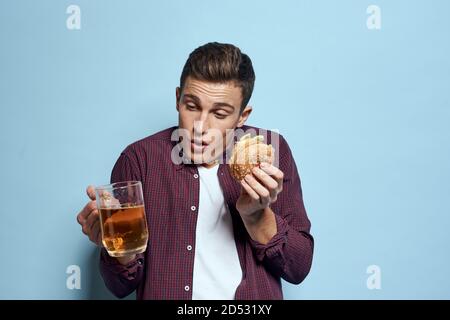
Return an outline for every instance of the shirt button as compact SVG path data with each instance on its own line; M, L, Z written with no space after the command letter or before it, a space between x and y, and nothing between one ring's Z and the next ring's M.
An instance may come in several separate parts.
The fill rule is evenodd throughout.
M190 289L190 287L186 285L184 288L185 291L189 291Z
M199 177L198 174L194 174L194 178L197 179Z
M196 210L196 206L191 206L191 211L195 211Z
M188 251L191 251L192 250L192 246L190 245L188 245L187 248Z

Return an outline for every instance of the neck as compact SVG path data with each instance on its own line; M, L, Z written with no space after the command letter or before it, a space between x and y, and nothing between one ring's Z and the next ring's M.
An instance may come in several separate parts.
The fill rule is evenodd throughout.
M204 167L208 169L209 169L213 167L218 164L219 161L217 160L214 161L210 163L205 163L200 165Z

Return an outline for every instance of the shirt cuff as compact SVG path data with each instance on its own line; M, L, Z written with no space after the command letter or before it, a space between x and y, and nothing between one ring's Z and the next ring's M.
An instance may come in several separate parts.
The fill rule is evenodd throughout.
M109 255L105 248L102 248L100 254L100 263L107 269L116 274L120 274L131 280L135 277L140 268L143 268L144 257L142 253L136 255L136 258L125 265L120 264L117 259Z
M275 215L276 222L277 228L277 232L267 244L262 244L254 240L250 236L249 239L250 243L253 248L256 255L258 261L262 262L266 258L273 260L280 260L281 263L284 260L283 255L283 247L287 240L288 234L288 229L289 225L283 218L276 214Z

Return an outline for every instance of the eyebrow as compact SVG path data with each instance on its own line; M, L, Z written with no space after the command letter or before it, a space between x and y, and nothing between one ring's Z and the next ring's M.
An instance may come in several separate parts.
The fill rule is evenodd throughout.
M235 108L233 105L232 105L228 103L222 102L217 102L213 104L213 107L217 108L222 107L226 107L231 108L234 112ZM184 94L185 99L186 98L189 98L193 100L194 100L195 103L200 105L200 99L196 96L192 94Z
M184 94L183 97L185 98L189 98L193 100L195 100L193 101L197 104L200 104L200 100L197 96L190 94Z
M221 102L217 102L219 103L214 103L214 105L213 106L217 108L220 107L228 107L232 109L234 112L235 108L233 105L227 103Z

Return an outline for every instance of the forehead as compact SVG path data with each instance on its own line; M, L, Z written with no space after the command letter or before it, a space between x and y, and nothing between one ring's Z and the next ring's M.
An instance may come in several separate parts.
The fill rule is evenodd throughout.
M217 83L194 79L190 77L188 77L185 82L183 90L183 95L190 94L198 97L202 103L213 103L222 102L237 106L240 104L242 98L241 93L241 88L232 81L221 83Z

